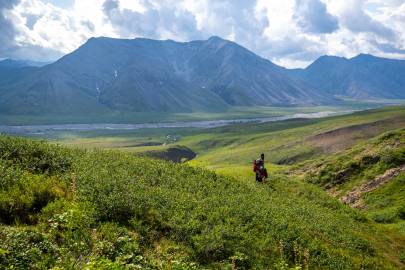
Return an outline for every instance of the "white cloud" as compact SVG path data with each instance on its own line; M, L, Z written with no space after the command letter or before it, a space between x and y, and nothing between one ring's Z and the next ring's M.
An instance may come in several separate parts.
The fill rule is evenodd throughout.
M170 38L180 40L188 40L196 38L200 36L194 14L178 5L174 2L160 5L157 3L149 0L145 0L136 4L129 5L117 0L106 0L103 4L103 8L104 14L108 19L119 36L127 38L144 37L162 39L166 39Z
M294 16L296 20L298 25L305 31L311 33L331 33L337 30L339 26L337 18L329 13L328 12L325 4L319 0L296 0L296 8Z
M383 57L405 58L405 0L221 0L75 0L73 5L59 7L41 0L17 0L4 2L0 7L0 58L9 57L48 60L72 51L93 36L105 36L126 38L143 37L184 41L196 39L203 39L216 35L233 40L261 55L275 62L289 67L304 66L324 54L336 55L350 57L360 53L372 53Z
M405 59L405 53L403 52L405 41L405 4L405 0L370 0L366 1L358 0L348 0L344 1L336 0L325 0L331 12L338 17L343 27L341 31L328 37L330 46L329 49L332 53L350 57L360 53L368 53L383 57Z
M21 0L19 4L15 6L13 10L9 11L9 17L12 22L14 29L14 39L15 49L11 51L7 57L21 58L37 60L47 60L54 59L72 51L91 37L104 35L117 37L109 24L105 22L102 6L103 0L96 0L76 1L72 9L65 9L57 7L52 4L43 2L38 0Z
M13 1L0 1L0 54L0 58L3 58L9 54L11 49L12 51L15 46L15 29L10 10L12 10L14 6L20 2L17 0Z

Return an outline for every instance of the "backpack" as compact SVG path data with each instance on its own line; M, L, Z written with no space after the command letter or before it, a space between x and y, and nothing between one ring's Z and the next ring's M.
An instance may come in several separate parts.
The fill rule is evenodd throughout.
M256 159L258 160L254 160L253 163L253 172L255 172L264 168L264 165L262 160L260 159Z

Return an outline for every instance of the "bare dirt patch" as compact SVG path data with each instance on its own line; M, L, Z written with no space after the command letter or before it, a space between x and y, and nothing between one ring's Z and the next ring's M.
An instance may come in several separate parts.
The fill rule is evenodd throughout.
M352 207L357 208L364 208L364 203L362 199L363 194L370 192L376 189L382 185L388 182L395 177L399 175L403 171L405 171L405 164L401 165L401 166L387 170L384 174L353 189L348 193L344 196L340 198L342 202Z
M400 128L405 126L405 117L398 117L384 120L382 120L370 123L355 125L337 129L323 133L307 138L307 141L313 146L320 148L327 153L331 153L346 149L356 144L361 140L368 139L378 135L388 130L393 129Z

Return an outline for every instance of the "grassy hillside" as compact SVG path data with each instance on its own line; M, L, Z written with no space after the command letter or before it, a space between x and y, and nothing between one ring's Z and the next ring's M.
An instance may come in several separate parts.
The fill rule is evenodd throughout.
M310 182L321 185L328 189L336 188L335 192L339 191L343 192L347 191L360 184L364 181L373 179L390 169L399 168L405 163L405 129L400 129L385 133L378 137L339 153L315 160L307 161L308 167L303 166L304 170L308 171L307 178Z
M116 131L107 133L95 132L76 134L63 134L59 137L63 143L89 148L119 149L133 153L142 153L152 151L165 151L175 145L185 146L198 154L197 158L191 162L193 165L206 167L213 169L229 168L234 166L250 169L251 163L263 151L266 155L266 159L274 164L273 168L290 164L321 156L328 156L342 150L346 149L389 130L397 129L405 126L405 106L398 107L389 107L354 113L349 115L330 117L319 119L295 119L277 122L260 124L256 123L240 124L211 129L160 129L129 131L123 132ZM167 136L179 138L175 141L168 141ZM151 142L157 143L154 145L146 145Z
M199 154L199 158L195 162L209 165L215 167L231 165L250 165L252 159L256 158L260 152L264 152L270 162L280 165L286 165L313 158L322 155L330 155L338 151L351 147L356 144L389 130L395 129L405 126L405 107L391 107L355 113L350 115L330 117L321 119L301 119L291 120L274 123L239 125L220 128L191 136L183 137L183 144L191 148ZM333 141L322 141L316 136L351 126L366 126L362 129L349 130L344 134L332 134Z
M107 269L141 268L146 269L229 269L233 267L240 269L286 269L290 267L316 269L396 269L404 266L399 249L405 245L405 239L383 233L375 223L360 212L343 205L313 185L283 176L273 176L272 184L257 185L253 182L219 175L209 171L188 166L136 157L120 152L74 150L29 140L1 136L0 141L1 192L0 197L0 265L5 268L29 268L44 269L54 267L68 268Z
M2 266L21 268L47 268L51 267L99 269L143 268L149 269L270 269L398 269L405 267L404 176L402 169L404 162L405 107L391 107L322 119L300 119L261 124L254 123L235 125L212 129L162 129L127 131L91 132L76 134L56 134L67 144L83 147L90 150L77 150L24 139L1 137L0 142L1 191L0 196L0 262ZM263 185L256 184L252 179L251 162L261 152L265 152L270 172L270 182ZM188 164L176 164L139 157L139 154L182 161L194 157L194 152L198 155ZM342 182L336 181L336 176L350 170ZM356 200L345 205L340 201L346 197ZM98 148L117 149L112 151L98 150Z
M391 131L341 152L339 154L305 162L301 164L297 165L298 173L304 173L304 178L309 182L322 186L332 195L340 199L345 203L357 208L362 209L371 218L379 223L395 225L399 232L405 235L405 165L405 129Z

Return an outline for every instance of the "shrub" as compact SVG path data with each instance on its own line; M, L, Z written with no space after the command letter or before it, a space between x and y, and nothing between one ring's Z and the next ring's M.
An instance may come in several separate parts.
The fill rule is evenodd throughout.
M56 246L52 242L47 236L47 235L30 228L13 228L4 226L0 226L0 265L2 269L48 269L53 265L58 254Z
M93 253L98 257L104 257L112 261L116 261L117 260L122 261L125 259L126 263L132 263L136 256L141 255L140 247L138 241L138 235L134 233L129 231L125 228L113 223L104 223L95 231L96 235L95 236L96 240L93 249Z
M400 219L405 220L405 205L404 205L398 209L398 214L399 218L402 218Z
M397 213L394 211L382 211L384 212L379 212L373 215L372 217L376 222L381 223L385 223L387 224L392 223L396 220L397 216Z
M94 259L85 264L84 269L89 270L120 270L124 269L123 265L118 262L114 262L106 258L97 258L99 259Z
M400 261L403 263L405 263L405 249L402 249L400 253Z
M34 189L52 190L57 187L54 197L46 196L36 209L39 220L35 232L43 238L35 243L49 243L54 248L40 250L39 254L29 250L29 259L22 268L30 267L43 258L43 268L55 266L70 269L89 267L108 268L130 267L149 268L195 269L201 265L206 268L218 268L235 265L241 268L271 269L280 261L288 267L303 266L316 269L360 269L362 260L370 262L370 268L378 268L389 261L370 243L374 240L387 241L373 234L375 227L366 220L358 222L352 211L324 195L317 189L311 189L312 194L298 196L295 191L306 193L303 183L283 177L274 178L278 191L271 190L267 185L255 186L232 178L219 175L207 170L192 168L188 166L141 158L118 152L97 151L56 150L56 146L39 146L44 152L39 159L53 156L48 152L68 151L69 169L45 170L42 174L28 166L30 158L13 160L7 157L0 164L14 168L4 173L6 180L0 180L0 184L6 187L4 200L28 202L31 206L35 200L22 200ZM18 258L10 237L4 236L5 241L0 242L0 255L7 260ZM160 252L163 241L174 243L181 248L170 251ZM293 192L285 192L287 188L278 190L284 183ZM16 148L23 148L24 140L19 140L17 144ZM10 260L1 264L10 268ZM20 195L19 186L26 187ZM24 235L24 241L29 241L30 236ZM282 243L282 253L278 247L278 243ZM70 191L76 196L66 196Z
M59 147L55 147L51 145L37 141L30 141L14 137L2 136L0 143L0 156L3 160L7 160L16 165L35 173L42 173L53 174L66 172L70 169L72 156L70 152L63 148Z
M3 171L3 177L14 177L13 181L8 181L13 183L0 191L0 222L7 224L19 223L34 224L37 222L38 214L48 203L53 201L66 195L67 189L65 184L57 179L58 178L34 175L29 173L20 173L14 176L5 176ZM0 178L2 174L0 171ZM6 172L7 175L10 172Z
M64 253L61 264L65 267L69 268L76 267L78 263L84 263L80 259L90 255L93 243L92 236L92 227L94 223L93 215L94 211L90 204L83 202L69 202L62 199L49 204L48 206L43 209L41 217L41 225L48 234L50 239L57 244Z

